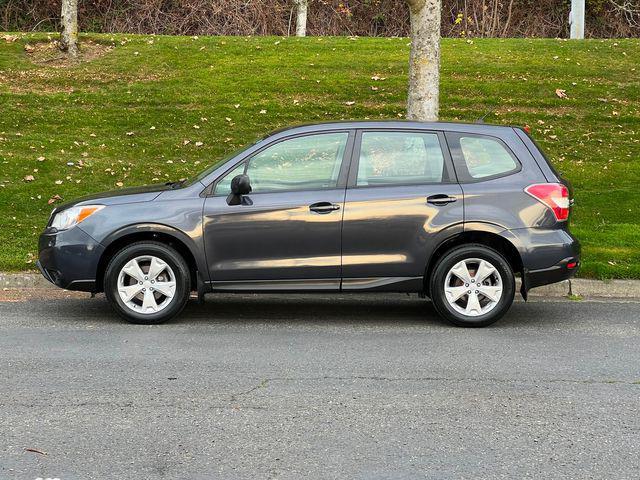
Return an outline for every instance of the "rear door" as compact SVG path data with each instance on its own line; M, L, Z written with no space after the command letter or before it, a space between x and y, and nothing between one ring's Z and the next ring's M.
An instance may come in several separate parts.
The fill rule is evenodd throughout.
M438 244L448 236L462 231L463 219L463 202L462 191L456 180L443 132L420 130L388 130L361 130L357 132L346 195L342 234L342 290L373 289L408 291L421 290L427 261Z

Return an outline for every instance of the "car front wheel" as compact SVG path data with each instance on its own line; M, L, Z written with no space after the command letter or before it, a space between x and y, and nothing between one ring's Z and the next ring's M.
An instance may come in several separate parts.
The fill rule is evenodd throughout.
M131 323L148 324L156 324L164 322L179 314L187 303L190 292L190 274L188 266L180 254L169 246L159 242L146 241L135 243L126 247L114 255L105 271L105 295L117 313Z
M430 280L430 294L434 307L441 316L457 326L472 327L484 327L496 322L509 310L515 296L515 280L513 271L507 260L496 251L483 245L471 244L452 249L437 263Z

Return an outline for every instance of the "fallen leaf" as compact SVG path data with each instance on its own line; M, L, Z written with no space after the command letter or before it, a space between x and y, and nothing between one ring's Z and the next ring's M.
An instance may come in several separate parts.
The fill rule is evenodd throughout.
M344 105L351 106L353 105L357 102L353 101L348 101L343 103L346 104Z
M126 132L126 135L128 136L132 136L136 133L132 131L128 132Z
M39 157L36 159L40 162L43 162L45 159L44 155Z
M555 91L555 94L560 98L568 98L567 93L566 95L566 90L557 88Z
M61 180L56 180L54 183L57 185L60 185L64 182Z
M196 141L198 142L195 142L195 146L198 147L202 146L203 144L204 143L200 141Z
M24 177L24 181L30 182L35 180L34 176L32 175L27 175Z
M60 200L63 198L56 194L48 200L48 204L50 205L54 203L58 200Z
M116 182L116 183L115 185L119 187L122 187L124 185L123 182Z
M258 113L262 114L266 114L268 112L264 109L263 109Z

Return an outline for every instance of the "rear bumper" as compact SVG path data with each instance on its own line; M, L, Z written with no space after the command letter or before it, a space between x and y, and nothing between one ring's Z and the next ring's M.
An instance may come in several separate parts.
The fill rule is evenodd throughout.
M562 260L555 265L551 267L543 269L525 271L523 284L527 290L533 288L563 281L573 277L578 271L580 263L579 258L575 257L569 257Z
M541 229L527 228L523 229L510 230L510 234L514 235L520 253L523 265L522 290L524 296L529 289L566 280L574 276L579 269L581 248L578 240L565 229Z
M58 232L54 230L48 229L39 237L39 257L36 264L43 276L56 286L70 290L94 292L96 287L96 274L99 260L104 250L103 246L77 226L67 230Z

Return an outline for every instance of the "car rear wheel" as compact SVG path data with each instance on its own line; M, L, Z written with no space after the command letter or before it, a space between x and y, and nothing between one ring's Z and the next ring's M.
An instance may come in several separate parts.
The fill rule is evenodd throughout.
M496 251L483 245L472 244L455 248L446 253L436 265L430 280L430 295L435 308L440 315L457 326L472 327L484 327L496 322L508 311L513 301L515 293L515 280L513 270L505 258Z
M180 254L172 248L162 243L149 241L135 243L119 251L111 260L105 272L105 293L112 306L118 314L131 323L148 324L156 324L164 322L179 314L187 303L190 292L190 274L188 266Z

